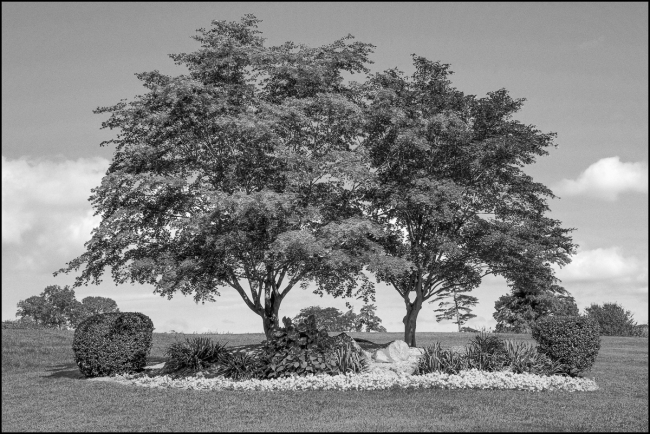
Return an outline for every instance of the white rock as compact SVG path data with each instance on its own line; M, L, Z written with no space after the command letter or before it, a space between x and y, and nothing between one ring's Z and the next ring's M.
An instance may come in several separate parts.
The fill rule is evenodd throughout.
M408 361L410 356L409 347L405 341L397 340L390 343L387 347L382 349L378 349L375 353L373 357L376 362L388 363L404 361Z

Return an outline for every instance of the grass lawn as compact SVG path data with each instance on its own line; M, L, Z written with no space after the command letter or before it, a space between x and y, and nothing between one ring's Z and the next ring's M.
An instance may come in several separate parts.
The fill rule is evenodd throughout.
M595 379L601 389L594 392L532 392L505 390L420 390L271 392L164 390L84 380L73 361L72 342L73 332L50 330L3 330L2 335L2 431L643 431L648 431L648 338L602 337L602 346L594 368L585 375ZM418 333L417 338L418 347L438 341L445 347L463 345L474 335L466 333ZM164 351L170 343L188 336L155 333L150 362L164 361ZM204 335L237 346L259 344L264 338L263 334ZM403 338L402 333L349 333L353 336L381 343ZM508 338L533 341L528 335L503 335Z

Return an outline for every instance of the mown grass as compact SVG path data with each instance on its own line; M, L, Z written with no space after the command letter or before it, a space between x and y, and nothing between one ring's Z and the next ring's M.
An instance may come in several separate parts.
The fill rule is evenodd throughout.
M594 368L585 375L596 380L601 390L586 393L501 391L497 390L424 390L271 392L163 390L84 380L75 365L71 348L72 332L49 330L2 330L2 431L643 431L648 431L648 339L603 337L601 350ZM464 345L474 335L463 333L421 333L417 335L419 347L438 341L445 347ZM228 342L231 347L259 344L265 337L261 334L206 335L216 341ZM190 336L155 333L150 362L163 361L166 348L171 342ZM386 343L403 337L400 333L352 333L352 337L360 337L378 343ZM511 339L534 341L527 335L505 335Z

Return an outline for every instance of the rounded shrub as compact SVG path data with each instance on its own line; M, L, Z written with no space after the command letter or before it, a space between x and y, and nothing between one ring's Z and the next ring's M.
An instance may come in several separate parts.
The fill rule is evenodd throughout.
M549 317L541 318L532 329L532 337L538 342L537 351L553 361L564 365L564 373L573 376L590 369L594 363L600 348L600 334L598 322L592 318L584 316L563 316L558 317Z
M81 322L75 331L72 346L75 356L75 361L83 375L87 377L106 376L142 370L146 363L146 358L151 348L152 340L153 324L150 318L139 312L115 312L93 315Z

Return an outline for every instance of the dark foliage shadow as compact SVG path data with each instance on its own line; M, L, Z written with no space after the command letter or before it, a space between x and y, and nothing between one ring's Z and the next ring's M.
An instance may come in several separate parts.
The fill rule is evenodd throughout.
M40 378L50 379L61 378L84 379L85 377L79 370L76 364L74 362L65 364L52 365L44 369L50 375L44 375Z
M80 371L75 362L71 362L71 363L52 365L45 368L46 375L42 375L41 378L46 379L66 378L75 379L88 379ZM167 359L163 357L151 357L147 359L147 365L152 365L167 361Z

